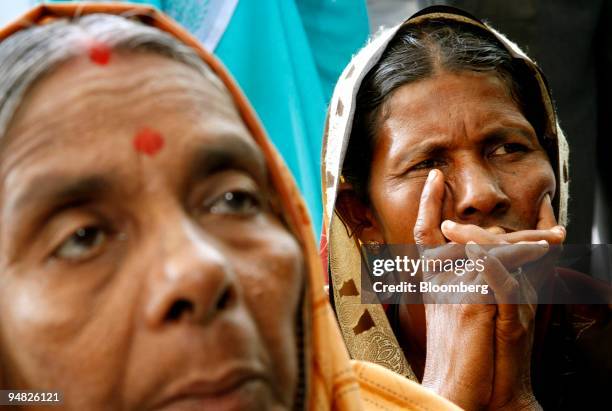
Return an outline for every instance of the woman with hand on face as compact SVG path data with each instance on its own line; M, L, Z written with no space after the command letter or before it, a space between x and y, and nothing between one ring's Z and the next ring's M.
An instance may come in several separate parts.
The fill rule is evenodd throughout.
M380 34L355 56L339 80L330 107L323 151L323 176L326 237L322 239L328 253L331 296L346 343L353 358L374 361L418 381L467 409L570 408L590 404L607 395L604 388L612 367L609 349L592 343L602 338L610 339L608 306L538 306L514 303L521 291L520 279L511 274L523 264L533 262L545 255L549 246L564 242L567 199L568 147L557 123L549 92L540 70L514 44L473 17L453 8L435 7L421 11L401 25ZM412 244L436 248L442 258L452 244L467 244L466 255L486 260L482 279L494 292L497 304L422 304L429 296L423 296L420 304L400 305L361 304L361 244ZM542 277L555 280L548 286L563 289L564 273L549 268Z
M0 390L61 391L65 410L94 411L113 410L420 410L425 409L458 410L452 403L377 365L350 361L323 289L321 266L305 207L289 172L267 138L252 109L225 69L179 26L152 8L106 3L40 6L0 32L0 209ZM19 409L40 409L40 405L22 401Z

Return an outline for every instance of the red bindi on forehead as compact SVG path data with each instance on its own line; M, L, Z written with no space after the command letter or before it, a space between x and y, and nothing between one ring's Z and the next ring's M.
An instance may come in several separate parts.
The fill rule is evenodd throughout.
M142 153L151 157L155 155L163 148L164 144L164 140L162 134L150 128L144 127L138 131L134 137L133 142L134 149L138 152Z
M96 41L92 41L89 45L89 57L92 62L99 65L106 65L109 63L111 55L111 50L109 46L102 42Z

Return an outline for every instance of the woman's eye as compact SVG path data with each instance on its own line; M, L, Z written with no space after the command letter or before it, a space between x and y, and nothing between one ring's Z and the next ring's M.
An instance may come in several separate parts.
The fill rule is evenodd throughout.
M210 208L210 212L214 214L243 215L251 215L257 213L260 209L261 204L258 198L252 193L245 191L228 191L223 194L217 199L214 202Z
M524 145L515 143L510 143L508 144L504 144L496 148L491 154L491 155L495 156L499 156L519 152L523 152L527 151L527 149Z
M56 250L54 255L59 258L76 261L80 260L84 260L96 254L101 248L107 240L107 234L102 228L94 226L86 226L78 229L67 238Z
M442 161L441 161L434 159L429 159L421 162L412 167L413 170L419 170L432 168L436 167L440 167L442 165Z

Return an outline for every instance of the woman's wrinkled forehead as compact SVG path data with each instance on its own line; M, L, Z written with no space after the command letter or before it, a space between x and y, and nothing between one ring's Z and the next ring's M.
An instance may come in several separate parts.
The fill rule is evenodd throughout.
M223 65L212 55L201 47L196 39L174 22L154 9L142 6L116 4L110 5L92 3L76 7L65 5L51 5L41 6L33 10L21 20L3 30L0 35L11 38L38 25L37 29L56 30L47 27L73 24L75 20L88 26L90 40L84 50L80 45L79 56L86 55L91 63L103 67L113 63L113 55L118 47L119 41L109 42L111 38L117 39L116 32L110 33L107 29L112 25L98 20L117 21L121 25L129 28L131 33L136 25L141 39L130 38L122 42L122 51L129 51L135 44L141 46L146 51L160 52L170 57L186 63L191 66L207 67L203 74L212 78L230 97L250 137L261 152L270 182L271 194L277 196L277 211L293 228L298 237L310 236L309 220L303 203L283 161L269 140L256 114L237 84ZM4 108L0 97L0 136L2 132L2 121L10 118L28 84L21 88L15 86L15 79L10 79L13 101ZM24 58L24 54L16 54L11 51L6 55L14 60L0 61L0 67L4 62L6 67L15 66L18 61L32 60L43 72L48 69L39 60ZM153 133L144 133L145 137L138 140L144 151L154 151L160 143ZM54 50L66 50L66 47L45 47ZM165 38L160 43L159 33ZM97 35L91 35L91 30L95 31ZM0 90L4 79L0 79ZM303 225L307 228L297 228ZM44 37L51 37L47 33Z
M4 176L30 162L23 159L39 157L38 165L46 157L64 157L74 147L79 147L85 156L91 144L95 144L101 158L111 152L116 160L124 153L131 158L130 152L152 159L170 149L170 145L181 145L175 153L198 151L203 144L218 147L217 151L238 142L246 149L243 155L245 163L252 164L250 168L263 177L267 168L261 152L251 136L227 91L218 88L192 68L168 58L150 53L114 53L108 65L100 66L85 57L73 59L57 67L55 71L43 77L28 91L15 115L3 142L3 155L2 168ZM118 133L123 137L114 138Z

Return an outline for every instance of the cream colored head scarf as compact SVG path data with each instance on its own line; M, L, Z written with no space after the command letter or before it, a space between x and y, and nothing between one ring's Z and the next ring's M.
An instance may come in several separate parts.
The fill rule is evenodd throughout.
M73 18L87 14L100 13L120 15L134 19L170 34L193 49L221 80L228 89L241 116L254 139L264 153L273 184L281 199L284 215L301 244L307 266L307 273L303 311L303 383L298 391L303 393L295 408L321 411L334 410L342 411L367 410L458 410L456 406L421 387L381 367L371 364L350 361L324 290L323 272L305 206L291 175L269 140L247 100L222 64L202 48L196 39L174 22L153 8L140 6L115 3L78 3L74 4L42 5L32 10L14 23L0 30L0 41L18 31L34 25L40 25L62 18Z
M513 58L520 59L526 63L540 88L540 94L545 110L545 135L555 141L548 153L555 173L558 191L552 203L559 223L565 225L567 220L569 149L563 133L558 124L550 93L541 71L517 46L495 30L466 13L450 7L435 6L423 10L399 25L381 32L353 58L343 72L335 88L329 109L322 156L322 176L324 209L323 248L327 248L330 277L330 291L333 295L335 309L343 336L352 358L377 363L415 380L415 376L407 362L380 304L361 304L361 258L359 245L356 238L350 236L350 230L336 214L335 205L344 161L352 130L356 103L356 97L364 77L379 61L388 44L400 28L408 25L415 26L432 19L456 22L481 28L494 35L507 50ZM340 292L343 287L351 292Z

